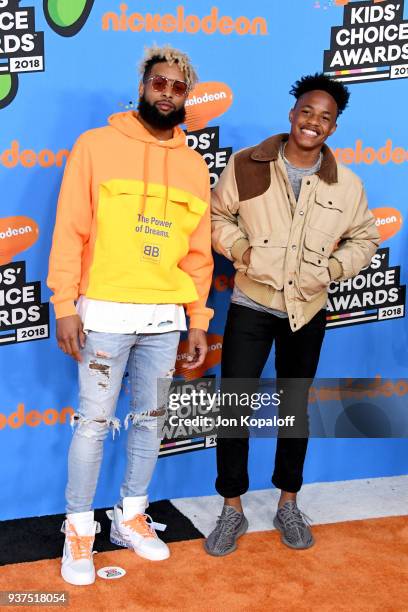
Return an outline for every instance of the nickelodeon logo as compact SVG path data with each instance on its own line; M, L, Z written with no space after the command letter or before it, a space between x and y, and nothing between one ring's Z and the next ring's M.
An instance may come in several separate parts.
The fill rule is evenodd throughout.
M39 234L39 229L37 223L31 218L23 216L15 216L0 219L0 265L9 263L15 255L31 247L37 241Z
M53 166L62 167L65 163L70 153L66 148L55 153L48 149L46 149L36 152L30 149L20 150L20 144L18 140L13 140L10 148L1 153L0 154L0 164L7 168L13 168L19 165L27 168L31 168L36 166L40 166L44 168L48 168Z
M190 370L184 370L185 366L190 364L187 360L188 350L188 340L181 341L178 348L178 353L176 361L175 376L182 376L187 380L191 380L202 377L207 370L218 365L221 361L221 356L223 336L212 334L207 334L208 351L204 363L201 367Z
M217 82L204 82L197 85L186 100L186 125L188 131L194 131L202 129L206 127L209 121L225 113L231 107L233 100L233 94L231 89L225 83Z
M143 14L138 12L128 13L129 6L125 3L120 3L119 8L120 13L108 12L102 16L102 30L142 32L186 33L193 34L202 33L208 35L216 33L227 35L235 33L239 35L268 35L266 19L262 17L249 18L244 16L235 17L227 16L219 16L219 7L212 7L209 15L203 17L193 14L186 15L184 5L177 6L175 13L158 14L148 13Z
M370 165L376 163L383 165L390 163L401 164L408 161L408 151L402 147L394 147L391 139L388 139L383 147L376 149L372 147L365 147L362 140L357 140L355 144L354 148L337 148L332 151L337 161L346 165L355 164L366 164Z
M58 411L52 408L47 409L42 412L35 410L31 410L26 412L24 403L18 403L17 410L9 415L6 415L0 412L0 430L4 429L8 426L12 429L18 429L25 426L34 427L44 424L48 426L54 426L58 424L65 424L70 422L70 418L75 412L72 407L66 407Z
M374 215L376 219L376 226L380 234L381 242L383 242L395 236L400 230L402 226L403 220L401 213L397 209L388 207L383 207L379 208L371 209L371 211Z

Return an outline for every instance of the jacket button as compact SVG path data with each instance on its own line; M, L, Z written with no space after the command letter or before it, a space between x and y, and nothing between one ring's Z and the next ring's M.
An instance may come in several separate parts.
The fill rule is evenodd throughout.
M311 182L309 179L307 182L307 185L310 185L311 183Z
M292 245L292 250L296 250L297 246L296 248L296 245Z
M297 326L295 323L294 326L295 330Z
M328 201L328 204L331 205L334 203L332 201Z
M299 213L302 217L304 215L304 211L300 211Z
M265 244L268 243L268 239L265 239L264 242Z
M319 258L318 263L321 264L321 260Z
M322 249L323 253L325 250L325 248L323 246Z
M292 319L295 319L295 315L292 314Z
M291 285L293 284L293 282L291 279L288 284Z

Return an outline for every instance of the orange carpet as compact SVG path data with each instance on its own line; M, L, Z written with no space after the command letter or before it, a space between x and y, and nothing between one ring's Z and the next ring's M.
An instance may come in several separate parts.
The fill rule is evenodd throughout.
M306 551L293 551L281 544L277 531L252 533L240 538L238 551L224 558L212 558L203 551L202 540L179 542L170 545L172 556L168 561L157 563L142 560L132 552L124 550L95 554L96 569L108 565L119 565L128 571L122 579L106 581L98 578L94 585L87 587L71 587L60 578L60 559L10 565L0 568L0 590L63 590L69 593L69 610L107 610L162 611L172 609L179 611L253 611L270 610L285 611L352 612L357 611L406 612L408 608L408 517L384 518L316 526L314 530L317 545ZM18 609L36 610L45 609L35 606Z

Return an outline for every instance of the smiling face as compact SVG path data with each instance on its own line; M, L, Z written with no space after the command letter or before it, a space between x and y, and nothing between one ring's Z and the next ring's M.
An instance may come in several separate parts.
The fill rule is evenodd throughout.
M300 149L306 151L320 150L327 138L333 134L336 129L336 122L338 111L337 105L333 97L325 91L316 90L303 94L297 101L296 105L290 112L289 117L291 124L291 130L290 137L294 144Z

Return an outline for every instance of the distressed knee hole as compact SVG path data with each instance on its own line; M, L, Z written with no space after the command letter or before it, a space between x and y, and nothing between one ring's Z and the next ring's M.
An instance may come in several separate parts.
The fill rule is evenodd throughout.
M99 418L87 418L76 412L71 418L71 426L73 430L76 425L78 426L78 435L82 435L85 437L96 437L106 432L111 428L113 439L116 431L120 431L120 421L117 417Z

